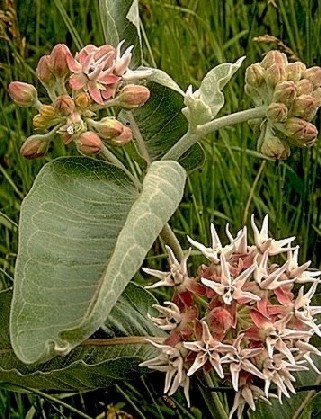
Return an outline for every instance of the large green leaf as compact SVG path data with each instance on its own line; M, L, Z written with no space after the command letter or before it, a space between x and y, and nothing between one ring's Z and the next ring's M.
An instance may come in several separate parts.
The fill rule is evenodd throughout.
M125 46L134 45L133 60L134 65L137 66L142 63L142 49L141 45L140 22L139 15L138 0L99 0L99 5L100 17L104 33L106 43L116 46L118 44L125 39Z
M26 365L17 358L11 348L8 330L10 303L13 294L10 290L0 293L0 382L46 390L59 390L64 391L68 390L77 391L93 389L106 386L123 379L134 378L145 371L138 364L158 354L158 350L148 343L138 342L140 336L163 336L164 332L154 326L147 317L147 312L151 313L151 307L156 301L152 295L142 288L130 282L124 292L111 312L104 326L104 332L98 333L104 336L119 339L91 339L76 348L66 357L57 357L41 365ZM120 337L136 337L136 341L129 342Z
M19 234L19 245L10 323L11 342L17 357L27 364L48 359L57 354L66 355L101 326L126 286L142 263L143 259L165 224L176 209L182 197L186 176L184 169L176 162L154 162L144 178L142 191L139 193L133 183L124 172L113 165L81 157L59 159L46 165L39 173L33 187L24 201L21 208Z
M137 124L143 137L149 154L153 160L160 160L173 145L186 133L188 128L186 119L181 112L183 105L183 98L181 94L171 88L155 82L148 82L147 85L151 92L151 97L143 106L133 111L134 117ZM180 162L186 170L191 170L203 165L205 158L205 154L200 144L196 144L183 155ZM126 117L125 112L121 112L120 117L125 123Z

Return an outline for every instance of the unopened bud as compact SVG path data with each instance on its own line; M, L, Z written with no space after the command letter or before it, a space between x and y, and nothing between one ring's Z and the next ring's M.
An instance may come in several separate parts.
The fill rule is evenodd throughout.
M143 105L150 97L150 93L149 89L141 85L129 84L122 89L117 96L119 106L129 109L138 107Z
M9 94L12 100L18 105L24 107L28 107L35 106L37 99L37 92L36 88L32 85L24 82L14 81L9 84Z
M275 88L272 101L275 102L283 103L288 106L291 105L294 100L296 96L296 87L294 82L292 81L282 81L277 84Z
M79 137L76 142L77 148L82 154L89 155L95 154L99 152L101 150L102 146L102 142L98 135L93 132L89 131L88 132L82 133Z
M36 68L36 73L39 80L46 86L50 86L54 84L56 79L54 73L53 75L53 70L50 63L50 55L45 55L40 58L40 59Z
M314 88L313 85L312 81L311 81L307 79L303 79L295 83L296 85L297 92L297 96L300 96L304 94L312 94Z
M36 134L32 136L28 137L24 144L22 146L20 150L21 155L28 159L35 159L41 157L45 155L47 151L49 146L50 140L41 138L41 136Z
M317 66L315 66L308 69L303 73L303 77L306 79L310 80L313 84L314 88L319 87L321 86L321 67Z
M290 156L290 148L288 144L277 137L275 136L267 136L264 140L259 151L264 155L271 159L276 160L283 160Z
M271 50L273 51L269 51L264 58L261 63L261 65L264 69L268 69L270 67L275 63L283 66L287 65L287 59L286 55L276 50Z
M64 78L69 72L69 68L67 64L67 56L68 56L72 57L71 53L69 49L66 45L62 44L57 44L53 49L50 55L50 58L49 63L55 76L59 78Z
M65 116L72 114L75 108L75 105L73 99L68 95L61 95L54 101L53 106L56 112L61 114Z
M39 110L40 114L45 117L48 118L52 118L57 116L57 114L55 108L51 105L42 105Z
M259 87L260 86L264 83L265 79L265 69L258 63L256 63L251 65L246 69L245 76L245 82L251 86L255 87Z
M303 119L294 117L288 119L285 125L285 133L294 141L296 145L303 147L312 145L316 139L318 132L316 128L312 123L308 122Z
M124 126L123 132L118 136L111 139L110 142L112 144L116 146L123 146L128 143L132 140L133 136L131 129L128 127Z
M77 94L74 100L75 105L80 108L84 109L89 107L91 100L90 95L86 92L81 92Z
M39 110L39 114L35 115L33 119L33 124L35 128L40 129L46 129L51 126L55 124L56 122L60 122L57 119L57 115L56 111L54 107L50 105L42 105Z
M280 82L285 81L287 77L286 72L285 66L284 64L274 63L266 70L266 74L265 79L268 86L273 88Z
M294 116L300 117L308 121L311 121L316 114L318 107L315 98L311 95L302 95L298 97L297 97L295 101L291 110L291 114Z
M269 120L274 123L281 123L286 121L288 113L288 110L285 104L281 103L272 103L268 106L267 111L267 113L266 113Z
M113 117L107 117L103 118L99 121L94 123L92 122L93 127L96 129L101 138L105 139L109 139L114 138L122 134L125 127L124 125L115 118Z
M314 97L314 98L316 102L316 104L319 108L321 105L321 87L320 87L316 89L310 94Z
M289 63L286 67L287 80L295 81L299 81L301 78L306 68L305 64L301 62L295 62L293 63Z

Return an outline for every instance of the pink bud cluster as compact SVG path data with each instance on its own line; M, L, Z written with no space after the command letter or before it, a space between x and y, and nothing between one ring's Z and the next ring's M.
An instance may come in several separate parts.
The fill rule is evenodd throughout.
M286 159L290 153L290 145L301 147L308 147L313 145L318 135L318 131L315 125L311 122L321 104L321 68L317 66L308 68L301 62L288 63L286 55L276 51L269 51L260 63L251 64L247 69L245 79L246 83L245 90L257 106L267 106L266 118L253 121L250 125L258 127L261 133L258 143L258 151L272 159Z
M116 48L110 45L97 46L91 45L86 46L73 56L68 47L63 44L56 45L50 54L41 57L36 68L36 74L48 93L50 104L44 104L39 100L36 88L32 84L16 81L9 83L9 95L17 105L27 107L35 107L38 111L33 120L33 125L37 133L28 138L21 148L21 152L26 158L33 159L44 155L55 134L61 134L65 145L73 141L82 154L93 154L100 151L104 142L121 147L132 140L133 135L131 129L112 117L106 117L98 121L96 111L114 106L126 109L131 109L141 106L148 100L150 93L147 87L134 83L147 77L151 74L151 70L129 70L133 46L127 48L123 55L121 53L122 41Z
M212 246L208 247L189 238L189 242L205 256L209 262L198 267L195 276L190 276L187 267L190 250L180 262L168 247L170 271L166 272L150 269L143 270L160 281L146 288L163 286L174 287L173 300L153 307L160 313L157 317L148 316L161 329L170 332L162 344L149 341L162 352L158 357L145 361L140 365L153 369L166 372L165 393L173 394L182 385L189 405L188 393L190 376L202 369L205 374L212 370L224 384L230 383L235 392L235 398L230 414L231 419L235 411L240 419L245 405L255 411L257 399L270 403L270 398L275 396L282 404L282 396L290 397L290 393L295 393L293 373L312 369L320 375L312 356L321 356L321 352L310 343L313 334L321 336L320 326L316 324L315 315L321 313L321 306L311 305L321 272L309 270L310 262L298 265L298 246L291 246L295 237L278 240L269 237L267 215L259 231L252 215L251 222L255 242L249 245L246 226L232 237L227 224L226 233L230 243L223 246L212 224Z

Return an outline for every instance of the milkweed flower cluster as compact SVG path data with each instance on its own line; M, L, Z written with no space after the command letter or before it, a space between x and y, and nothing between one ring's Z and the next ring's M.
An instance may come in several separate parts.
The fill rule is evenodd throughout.
M267 106L266 118L251 121L250 125L259 132L260 136L257 147L260 152L273 159L286 159L290 153L290 145L301 147L308 147L313 145L316 140L318 133L316 126L311 122L321 104L321 68L317 66L306 68L305 64L301 62L288 63L286 55L277 51L269 51L261 62L249 66L246 71L245 82L246 80L245 91L252 99L256 106Z
M93 154L99 152L104 141L112 145L121 146L132 140L133 135L131 129L113 117L105 117L97 120L97 111L112 106L128 109L135 108L144 104L150 96L149 88L135 83L151 75L151 70L129 70L133 46L128 47L121 55L122 41L116 48L110 45L103 45L98 47L94 45L87 45L73 56L68 47L63 44L56 45L50 54L42 56L39 61L36 70L37 77L47 91L50 103L44 104L39 100L37 90L32 84L16 81L9 83L9 95L17 105L25 107L35 107L38 112L33 119L33 124L37 133L29 137L22 146L21 153L27 158L32 159L43 156L47 151L50 143L56 134L61 134L64 144L75 143L81 154Z
M170 270L166 272L144 268L146 273L159 280L148 288L163 286L173 287L173 301L153 306L160 314L150 318L160 329L168 331L169 335L162 344L149 341L162 352L158 357L145 361L140 365L166 373L164 392L171 395L182 385L189 405L188 393L190 376L202 369L206 373L212 370L224 383L230 383L235 392L234 404L231 409L230 419L236 411L239 419L247 403L252 410L256 409L255 401L260 400L270 403L270 397L276 397L282 404L282 396L290 397L290 393L295 393L293 373L312 369L320 374L313 360L313 356L321 356L321 352L309 342L314 334L321 336L320 328L314 317L321 312L321 306L312 306L312 299L318 285L321 272L309 269L310 261L299 266L298 259L299 246L292 246L295 236L278 241L268 236L268 216L259 230L252 215L251 222L255 243L249 244L246 226L233 237L227 225L226 234L230 242L223 246L212 223L211 228L212 246L208 247L188 237L189 242L204 255L209 262L198 267L195 277L189 274L187 265L190 250L180 262L176 258L171 249L167 246ZM198 304L201 298L204 304Z

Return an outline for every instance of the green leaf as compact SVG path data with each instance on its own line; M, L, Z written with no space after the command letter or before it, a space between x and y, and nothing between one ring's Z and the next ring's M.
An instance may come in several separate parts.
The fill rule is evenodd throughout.
M256 412L251 411L249 415L251 419L274 419L277 417L289 419L310 419L312 412L320 411L320 406L317 406L317 400L315 401L310 391L304 391L294 394L290 393L290 398L282 397L282 406L277 399L270 399L272 406L262 402L258 402ZM321 381L320 376L311 369L307 371L294 374L297 380L293 384L295 388L299 388L303 386L321 385ZM314 356L314 362L317 367L320 368L321 364L320 358Z
M143 137L149 154L152 160L160 160L166 153L187 131L187 120L181 112L183 105L183 98L181 94L171 88L155 82L148 82L147 85L151 92L151 97L143 106L133 111L133 115ZM195 144L189 151L182 156L181 164L187 170L192 170L202 165L205 160L205 153L199 144ZM119 118L126 123L126 116L124 112L120 112Z
M27 364L42 361L58 354L66 355L102 325L129 281L140 267L145 256L165 224L176 209L182 197L186 176L184 169L176 162L154 162L144 178L142 191L139 193L133 183L124 172L113 165L83 157L59 159L48 164L40 171L32 188L21 207L18 254L10 324L11 342L17 357Z
M91 339L71 351L67 357L57 357L52 360L40 365L26 365L18 359L11 348L8 329L10 304L12 296L12 291L8 290L0 293L0 305L1 309L0 324L0 382L8 383L12 386L22 386L44 390L75 391L89 390L110 385L120 380L136 377L146 371L139 367L139 363L158 355L159 351L151 345L143 341L138 344L139 336L162 336L166 335L147 318L147 313L152 313L151 305L157 302L151 294L142 288L130 282L105 322L103 335L119 339ZM118 337L137 336L136 342L129 343L124 339Z
M170 89L178 92L183 96L185 95L184 91L180 89L179 85L171 78L169 74L161 70L153 68L145 67L140 68L143 70L151 70L152 74L146 78L148 81L157 83L165 87L171 88Z
M233 75L240 67L245 57L242 57L234 63L223 63L218 65L208 72L201 83L200 88L193 93L191 86L189 88L185 96L184 104L188 107L184 108L183 112L192 126L201 125L213 120L224 104L224 95L222 91L225 86L231 79Z
M99 7L100 17L104 33L106 43L116 46L122 41L125 40L125 46L134 45L133 58L132 62L136 67L142 63L142 52L140 26L138 0L99 0Z

